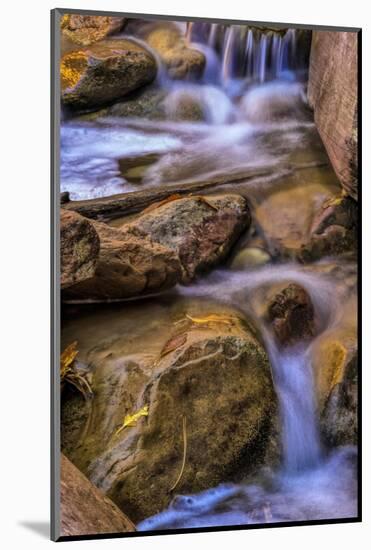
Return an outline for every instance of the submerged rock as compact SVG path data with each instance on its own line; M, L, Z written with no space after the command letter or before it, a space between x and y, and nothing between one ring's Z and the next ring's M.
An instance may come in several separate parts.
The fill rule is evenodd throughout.
M357 254L357 204L352 198L339 197L325 202L315 217L310 232L310 238L307 244L302 246L300 257L305 261L315 260L327 255L337 255L349 252L353 254Z
M64 295L65 299L93 299L97 300L114 299L120 299L158 291L171 287L181 278L181 265L175 252L169 248L143 237L137 237L130 229L124 230L116 229L105 224L93 221L92 224L100 238L100 250L94 277L70 287Z
M121 511L111 500L100 491L62 454L61 457L61 474L60 489L61 493L60 500L61 508L60 512L61 518L61 536L67 536L90 535L106 533L122 533L135 531L135 526Z
M191 90L183 89L177 89L169 94L164 103L165 112L168 119L178 121L191 121L196 122L206 120L206 115L200 97L196 96Z
M87 46L92 44L120 30L124 23L125 19L121 17L113 17L100 15L98 16L91 16L87 15L72 14L62 16L61 27L62 39L66 39L74 44L82 46Z
M206 60L203 53L195 49L188 46L184 37L179 29L175 24L168 22L164 23L160 22L146 22L140 21L139 26L137 22L128 24L128 32L132 30L147 42L149 46L155 50L166 68L169 76L174 79L184 79L188 77L195 78L202 76L205 66Z
M314 322L314 309L310 297L305 289L295 283L284 284L273 297L268 304L266 317L268 321L272 326L274 334L281 345L289 345L312 337L315 331Z
M61 287L65 288L90 278L94 275L98 259L100 247L100 243L98 235L92 223L87 219L74 212L61 209L60 220L60 235Z
M119 39L103 40L91 46L65 54L61 61L61 88L62 100L64 104L76 109L84 109L98 107L120 98L142 86L153 81L157 73L156 62L150 53L137 44L128 40Z
M136 521L149 516L166 507L176 493L193 493L233 478L239 473L252 472L264 463L269 449L276 412L276 399L267 354L253 332L236 311L216 309L204 310L202 318L187 313L165 333L147 338L142 333L142 340L148 344L141 349L142 356L130 352L130 341L126 336L120 340L127 350L126 358L119 350L117 337L112 328L108 340L98 341L94 339L93 349L85 346L83 357L88 357L94 367L92 413L89 428L84 438L70 453L73 460L87 474L89 478ZM131 414L141 410L148 405L148 416L141 416L134 425L120 430L126 410ZM154 344L158 351L153 355Z
M119 160L119 165L120 171L122 175L128 182L136 184L141 183L144 177L146 172L150 166L159 160L160 155L156 153L150 153L131 157L125 157Z
M236 270L241 270L253 268L261 266L266 264L270 262L271 258L269 254L264 249L257 247L248 247L241 250L236 254L231 263L230 268Z
M166 95L166 91L163 89L150 86L136 91L128 96L122 101L116 102L113 106L108 107L105 114L109 116L113 116L133 118L143 118L151 120L164 119L165 117L164 111L162 103Z

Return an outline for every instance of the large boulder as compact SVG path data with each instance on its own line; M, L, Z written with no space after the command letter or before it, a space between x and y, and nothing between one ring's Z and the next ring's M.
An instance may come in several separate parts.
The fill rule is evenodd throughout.
M146 235L153 241L170 248L178 254L183 268L182 282L189 281L202 271L206 270L220 262L226 257L243 230L247 229L250 223L250 216L246 200L242 196L234 194L225 194L210 196L192 196L184 198L176 196L152 206L145 210L139 218L130 225L137 234Z
M65 54L61 60L61 96L64 104L76 109L84 109L98 107L123 97L129 93L154 80L157 71L155 58L146 50L132 41L121 39L111 39L102 41L85 48Z
M66 288L72 285L93 277L97 264L100 247L100 242L97 232L91 222L87 219L72 211L61 209L60 220L60 253L61 287Z
M283 283L280 288L275 288L274 293L268 303L266 316L267 320L271 325L275 336L279 343L284 346L312 338L315 332L314 317L314 309L310 297L305 289L296 283Z
M357 72L358 32L313 31L309 68L308 89L308 100L314 111L315 122L326 148L337 175L343 187L348 194L356 199L358 187L357 178L358 161L357 156L358 132L357 124L358 106L358 79Z
M108 325L97 322L100 337L105 330L106 337L89 339L88 334L70 327L75 337L81 340L81 358L89 361L93 372L92 385L94 396L91 401L91 412L87 427L81 426L80 437L70 440L65 451L93 482L136 522L165 508L176 493L193 493L257 470L264 464L271 449L277 406L268 357L252 328L233 310L205 306L201 318L182 305L184 313L176 322L171 322L172 312L164 312L153 322L149 316L135 329L142 344L133 346L131 333L123 323L122 316ZM75 415L62 414L62 433L69 430L69 423ZM123 418L138 412L135 420L123 427ZM162 322L166 324L160 333L158 327ZM69 401L63 404L68 411Z
M111 500L100 491L71 463L67 457L62 454L61 459L60 504L60 522L61 536L70 536L93 535L107 533L122 533L135 531L135 526L121 511Z
M100 244L100 250L94 275L89 279L68 288L64 295L65 299L93 299L97 300L114 299L120 299L159 291L170 287L180 280L182 273L182 268L176 253L171 249L142 236L137 237L129 227L125 230L117 229L101 222L89 221L94 227L99 236Z
M223 261L243 230L248 227L250 216L246 200L240 195L217 195L212 197L192 196L184 198L175 196L153 204L142 212L136 219L116 228L100 222L90 221L98 233L101 245L94 277L88 280L70 287L63 297L70 299L117 299L148 294L169 288L179 282L188 282L196 276Z
M104 16L94 16L75 14L71 14L62 16L61 25L62 40L64 39L80 46L88 46L120 30L124 23L124 18L120 17Z

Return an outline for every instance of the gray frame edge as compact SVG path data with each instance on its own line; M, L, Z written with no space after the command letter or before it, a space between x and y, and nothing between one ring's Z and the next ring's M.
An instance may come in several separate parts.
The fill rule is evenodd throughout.
M51 241L51 369L51 442L50 515L50 536L53 541L57 541L60 537L60 407L60 368L59 364L60 350L60 242L59 236L60 230L59 218L60 214L59 193L60 183L59 175L60 157L60 91L59 70L60 48L60 36L59 32L61 13L57 8L51 11L51 141Z
M359 32L361 27L334 26L326 25L305 24L288 22L286 23L280 23L268 21L259 21L235 19L230 19L203 17L188 16L149 14L110 11L106 10L86 10L75 8L57 8L53 10L61 16L67 14L92 15L99 15L123 17L134 18L138 18L146 20L160 20L169 21L192 22L196 21L221 23L241 25L248 25L269 26L275 28L288 28L286 27L301 29L331 31Z

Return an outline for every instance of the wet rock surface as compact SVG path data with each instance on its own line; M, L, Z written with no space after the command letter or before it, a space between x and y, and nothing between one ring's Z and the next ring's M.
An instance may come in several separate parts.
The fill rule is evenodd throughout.
M346 253L357 254L357 235L358 227L356 202L352 199L343 197L337 197L324 203L314 218L310 232L310 238L308 243L302 247L300 256L305 261L318 259L326 255L338 255Z
M286 284L276 293L267 306L267 320L272 325L273 331L279 343L285 346L305 340L309 339L315 334L314 317L314 309L310 297L304 288L294 283Z
M139 238L129 230L119 230L102 223L93 221L92 223L99 237L100 243L100 250L94 277L70 287L64 294L64 299L91 299L95 300L120 299L163 290L172 286L181 278L181 265L176 254L169 248L145 238Z
M245 199L238 195L217 195L208 197L200 196L195 196L187 198L176 198L163 204L153 205L146 209L136 221L131 224L132 228L150 237L152 241L157 242L174 250L179 256L184 271L182 279L185 282L195 277L196 274L210 268L223 260L242 231L248 228L250 220L249 211Z
M111 102L124 96L140 87L153 81L157 71L155 60L151 54L136 43L123 39L108 39L87 47L65 54L61 61L61 80L62 102L73 109L85 109L97 107Z
M172 489L182 469L185 444L186 448L184 467L175 492L195 492L216 484L241 472L251 471L264 462L270 445L276 411L276 400L267 356L249 324L235 311L205 305L202 317L197 315L190 309L177 310L178 323L171 323L171 314L165 316L171 330L161 331L161 338L152 333L147 341L146 354L132 354L130 348L135 348L115 324L111 325L110 337L106 326L106 339L96 340L93 349L81 341L82 358L89 361L94 371L92 385L94 393L90 424L82 441L69 448L70 456L89 478L136 521L156 512L168 505L173 495ZM126 410L131 413L140 409L148 404L148 417L140 417L136 425L117 432ZM152 322L148 320L140 330L148 330ZM109 350L107 336L111 341Z
M132 29L142 38L157 52L166 68L168 76L173 79L185 79L188 77L195 78L201 76L205 67L206 60L203 53L187 45L184 37L173 23L145 23L141 22L139 26L135 24L128 25L128 30Z
M323 440L329 447L354 444L357 442L358 373L359 364L358 357L356 328L344 321L341 325L323 334L316 343L313 353L313 366L320 419L320 426Z
M121 511L113 502L100 491L62 454L61 457L61 481L60 485L61 495L61 536L67 536L90 535L107 533L122 533L135 531L135 526Z
M87 46L105 38L109 35L119 31L122 27L125 21L123 17L101 16L93 16L73 14L71 15L63 15L61 23L62 39L80 46Z
M60 232L61 284L62 288L66 288L72 285L93 277L97 264L100 247L100 243L98 235L92 223L87 219L74 212L66 211L62 209L60 220Z
M246 201L238 195L221 195L206 199L201 196L185 198L174 197L161 203L154 203L134 220L117 228L95 221L87 221L97 232L100 242L100 252L94 277L71 288L63 295L67 299L117 299L148 294L169 288L179 282L186 282L194 278L197 274L210 268L223 261L241 232L247 227L250 219Z

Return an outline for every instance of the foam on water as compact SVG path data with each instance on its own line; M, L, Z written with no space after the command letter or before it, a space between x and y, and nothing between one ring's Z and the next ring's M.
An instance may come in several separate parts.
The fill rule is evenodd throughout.
M101 125L86 123L68 123L61 126L61 191L69 191L72 200L87 199L130 191L134 188L121 177L118 164L118 159L146 153L154 153L172 150L180 146L180 141L176 137L162 134L152 134L148 135L115 125Z
M338 449L325 459L318 467L291 475L266 471L264 483L258 485L248 484L223 484L195 495L176 496L168 509L150 518L146 519L136 526L139 531L162 529L188 528L239 525L342 518L357 517L356 449L352 447L344 447Z

